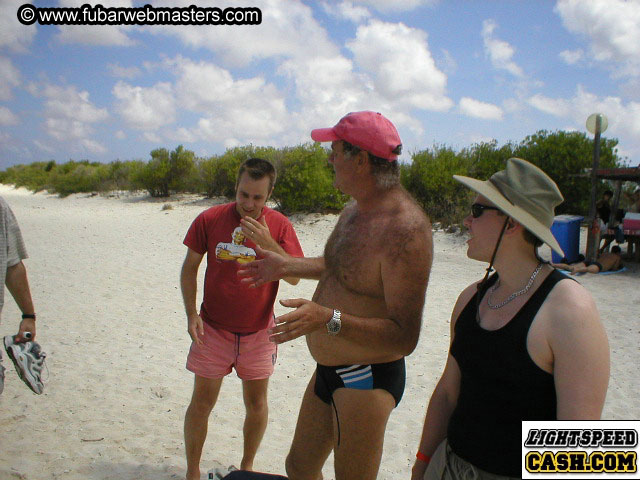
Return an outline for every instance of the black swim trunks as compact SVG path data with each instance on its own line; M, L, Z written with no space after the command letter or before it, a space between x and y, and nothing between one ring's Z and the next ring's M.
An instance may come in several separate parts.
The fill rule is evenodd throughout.
M603 269L603 267L599 262L595 261L585 261L585 266L589 266L594 265L598 267L600 273Z
M332 404L332 395L337 388L347 388L363 390L383 389L389 392L393 397L397 407L404 393L406 374L404 357L393 362L365 365L326 366L318 364L316 371L316 380L314 388L315 394L323 401L328 404Z

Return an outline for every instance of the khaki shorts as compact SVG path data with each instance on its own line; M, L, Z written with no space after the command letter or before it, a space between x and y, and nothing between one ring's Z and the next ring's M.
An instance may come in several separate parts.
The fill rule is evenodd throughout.
M445 439L438 447L434 453L427 469L423 477L424 480L511 480L519 477L507 477L490 473L478 468L461 458L453 452Z
M277 345L269 341L268 328L272 328L275 324L273 318L267 328L251 334L238 334L215 328L204 322L204 328L203 345L197 345L193 341L188 355L186 368L197 375L207 378L221 378L229 374L234 367L238 376L243 380L258 380L268 378L272 375L277 358Z

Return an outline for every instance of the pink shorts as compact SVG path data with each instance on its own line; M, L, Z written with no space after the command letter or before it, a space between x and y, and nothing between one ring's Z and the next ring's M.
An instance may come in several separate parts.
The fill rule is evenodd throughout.
M277 345L269 341L269 336L266 329L250 334L237 334L212 327L207 323L203 321L204 327L203 345L197 345L193 341L188 355L186 368L197 375L207 378L221 378L229 374L234 367L238 376L243 380L256 380L268 378L273 372L277 357ZM268 328L273 327L275 323L272 318Z

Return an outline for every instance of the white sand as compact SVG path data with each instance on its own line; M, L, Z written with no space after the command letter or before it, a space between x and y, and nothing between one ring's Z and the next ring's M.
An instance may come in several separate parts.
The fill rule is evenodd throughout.
M213 202L193 197L157 201L141 195L115 198L77 194L64 199L0 185L0 194L8 201L18 218L30 256L26 262L38 316L38 339L47 354L49 374L43 396L34 395L20 381L6 358L7 374L4 393L0 397L0 479L119 479L183 479L185 468L182 432L184 413L191 395L192 375L183 368L189 343L179 286L179 271L186 250L181 240L194 217ZM408 360L407 388L400 406L393 412L387 430L379 479L408 478L420 434L426 404L443 367L449 343L449 315L459 291L484 273L483 264L466 259L464 237L435 233L435 257L420 343ZM640 266L632 263L623 274L585 276L579 278L595 297L611 343L612 373L603 418L610 419L640 419L639 330ZM302 338L280 347L277 367L270 386L270 422L255 464L256 469L284 475L284 462L295 426L300 399L315 365ZM243 411L240 382L234 374L226 380L212 416L202 464L203 472L212 467L240 463ZM306 256L320 255L337 216L331 215L305 215L292 217ZM13 334L17 329L19 311L7 293L0 334ZM302 281L296 288L283 283L278 298L311 298L316 282ZM331 457L324 469L325 479L334 478ZM174 209L162 210L163 203L170 203ZM276 315L288 310L276 306Z

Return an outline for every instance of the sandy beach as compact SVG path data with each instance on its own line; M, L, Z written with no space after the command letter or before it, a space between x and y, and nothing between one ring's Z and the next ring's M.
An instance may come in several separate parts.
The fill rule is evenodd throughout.
M0 395L0 479L126 480L131 479L163 480L184 478L183 419L192 389L193 375L184 369L189 343L179 284L179 271L187 248L181 243L188 227L197 214L216 201L193 196L154 200L141 193L106 196L79 194L64 198L0 185L0 193L12 208L20 224L30 257L25 261L38 316L38 340L47 355L44 395L35 395L20 381L8 359L4 394ZM444 366L449 342L449 317L458 293L483 275L486 265L467 259L464 236L434 232L435 256L419 344L407 361L407 385L403 400L389 419L379 479L408 479L420 435L426 404ZM577 278L594 296L609 337L611 353L611 376L603 419L620 420L640 419L639 333L640 265L627 263L627 271L613 275L586 275ZM292 437L302 394L315 366L302 338L281 346L269 393L270 419L254 468L284 475L284 461ZM243 409L240 380L233 374L225 380L218 402L212 414L202 462L203 473L212 467L239 464L242 448ZM306 256L319 256L338 216L309 214L291 217ZM7 292L0 328L2 336L16 333L20 312ZM316 282L304 280L296 287L281 282L278 298L311 298ZM331 456L324 469L325 479L333 479L333 464ZM276 305L277 316L289 310Z

